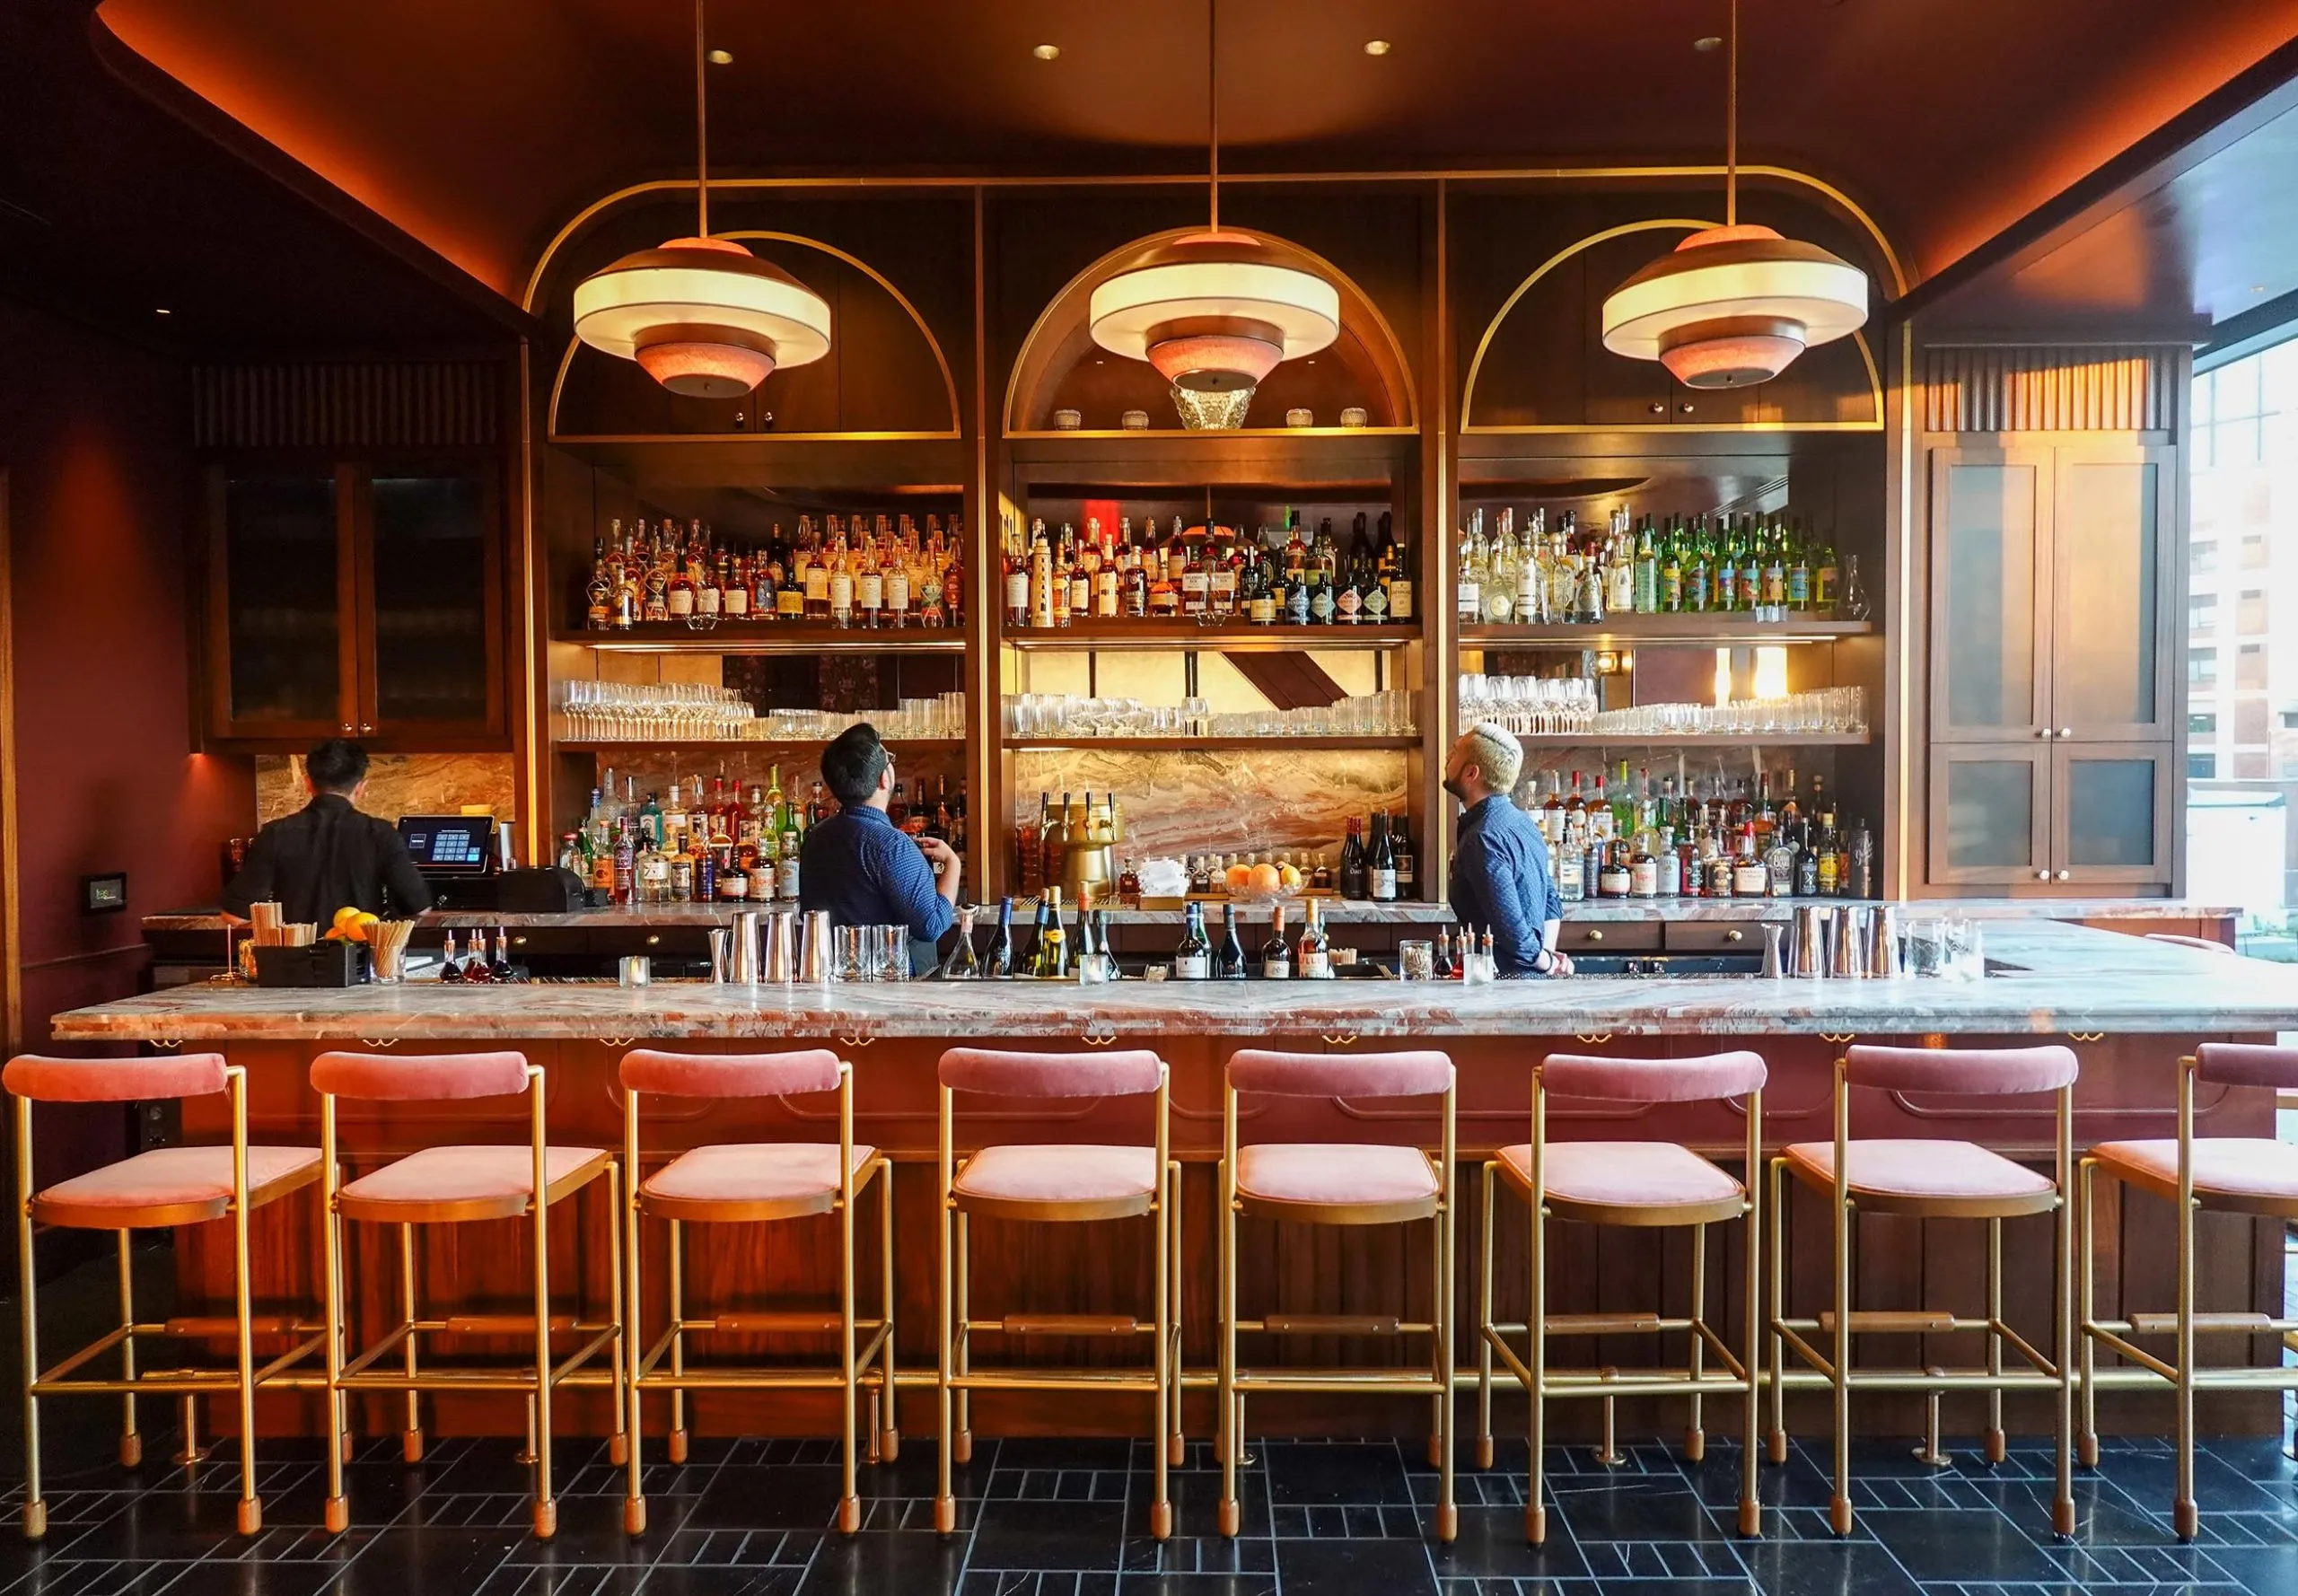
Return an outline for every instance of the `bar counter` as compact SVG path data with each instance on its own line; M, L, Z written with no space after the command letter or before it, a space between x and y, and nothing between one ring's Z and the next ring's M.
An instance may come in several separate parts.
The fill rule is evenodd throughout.
M2298 969L2048 919L2016 916L1987 924L1985 981L1582 978L1478 987L1346 978L1328 983L935 983L806 986L410 985L320 991L192 986L57 1014L53 1034L66 1043L216 1047L249 1069L251 1132L259 1143L318 1142L309 1062L332 1047L394 1053L516 1047L548 1071L553 1142L618 1149L624 1135L617 1064L634 1043L733 1052L779 1042L832 1046L855 1066L856 1136L895 1157L897 1344L905 1372L929 1379L934 1355L935 1062L945 1045L1003 1040L1063 1052L1117 1045L1154 1048L1172 1069L1171 1144L1183 1164L1183 1320L1188 1366L1208 1363L1215 1338L1214 1200L1224 1063L1235 1047L1267 1041L1307 1051L1405 1046L1443 1048L1459 1066L1460 1235L1477 1234L1478 1168L1495 1149L1527 1138L1528 1066L1548 1050L1678 1056L1743 1046L1767 1059L1766 1145L1828 1136L1833 1061L1850 1039L1972 1046L2066 1042L2077 1051L2076 1144L2172 1133L2177 1058L2205 1039L2265 1040L2298 1024ZM1147 1278L1147 1248L1136 1224L1023 1227L984 1221L977 1233L976 1290L986 1303L1071 1315L1131 1311ZM1279 1288L1294 1312L1393 1313L1410 1243L1384 1226L1311 1236L1248 1221L1242 1279ZM691 1229L689 1289L747 1302L820 1299L835 1279L829 1219ZM1859 1219L1863 1304L1971 1310L1983 1301L1983 1250L1969 1225L1872 1214ZM1679 1237L1564 1225L1550 1242L1553 1311L1680 1303L1689 1288L1690 1252ZM2047 1098L1938 1100L1868 1092L1854 1108L1856 1135L1970 1138L2023 1161L2048 1162L2054 1126ZM834 1109L793 1099L651 1103L641 1133L641 1173L697 1144L835 1137ZM521 1139L521 1101L344 1105L341 1132L350 1174L428 1144ZM1435 1144L1435 1113L1417 1103L1253 1100L1241 1121L1245 1139ZM1558 1101L1548 1111L1552 1136L1676 1140L1737 1167L1747 1136L1742 1109L1724 1102L1637 1108ZM2163 1204L2122 1203L2110 1187L2100 1205L2102 1303L2156 1311L2171 1304L2175 1248ZM2283 1285L2278 1226L2205 1215L2197 1258L2212 1309L2279 1311ZM968 1109L958 1147L1017 1141L1136 1142L1147 1133L1137 1101ZM1413 1402L1356 1396L1268 1402L1256 1419L1274 1433L1413 1434L1426 1414ZM523 1278L512 1228L436 1250L424 1277L458 1298L517 1298ZM307 1202L258 1216L257 1294L307 1301L316 1246ZM2009 1223L2007 1314L2039 1330L2049 1318L2050 1221L2040 1217ZM820 1434L830 1416L806 1399L724 1396L703 1404L698 1425L717 1433ZM1794 1302L1815 1307L1829 1274L1823 1202L1800 1190L1789 1200L1785 1276ZM976 1427L1129 1432L1140 1419L1124 1402L1009 1408L985 1399ZM2197 1105L2200 1133L2272 1136L2272 1093L2226 1089ZM554 1228L554 1266L606 1286L604 1219L587 1205L580 1222ZM188 1230L178 1252L183 1299L215 1299L228 1288L227 1242ZM395 1312L388 1247L360 1238L355 1313L372 1329ZM2205 1429L2270 1431L2280 1410L2274 1396L2222 1391L2202 1401ZM1876 1334L1860 1338L1862 1362L1962 1361L1947 1337ZM1523 1301L1522 1211L1500 1204L1495 1287L1504 1302ZM2110 1391L2101 1399L2107 1428L2154 1432L2169 1425L2168 1400ZM1324 1363L1390 1357L1390 1346L1301 1336L1281 1355ZM518 1415L477 1398L443 1399L443 1425L515 1431ZM1859 1423L1897 1434L1921 1427L1921 1398L1876 1396ZM225 1136L221 1097L186 1101L187 1139ZM1628 1366L1649 1355L1649 1337L1595 1341L1596 1362ZM1714 1226L1710 1278L1731 1281L1738 1226ZM728 1351L819 1354L817 1342L733 1336ZM284 1399L270 1422L315 1428L320 1416ZM2040 1431L2047 1409L2013 1399L2012 1427ZM1039 1346L1030 1355L1107 1356L1100 1344ZM1460 1248L1460 1301L1474 1302L1473 1248ZM1192 1388L1188 1422L1204 1434L1211 1399ZM1642 1434L1662 1425L1658 1408L1621 1415ZM2242 1357L2236 1337L2215 1337L2205 1357ZM1794 1428L1824 1428L1820 1409L1796 1406ZM1463 1332L1460 1368L1473 1370L1474 1339Z

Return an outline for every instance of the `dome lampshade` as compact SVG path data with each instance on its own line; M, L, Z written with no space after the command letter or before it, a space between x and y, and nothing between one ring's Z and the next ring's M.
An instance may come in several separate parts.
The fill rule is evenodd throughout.
M1776 376L1807 347L1846 336L1864 324L1868 283L1863 271L1817 246L1785 239L1769 227L1745 224L1707 229L1688 235L1674 250L1630 276L1603 303L1602 336L1606 348L1629 358L1658 360L1689 388L1721 389L1751 385Z
M689 397L724 399L745 396L776 368L807 364L826 355L830 343L830 311L826 302L794 276L732 240L691 236L625 257L579 284L574 296L574 329L582 341L617 357L634 360L669 391Z
M1250 395L1277 364L1327 348L1339 334L1339 297L1333 285L1311 273L1252 257L1259 241L1233 232L1188 234L1162 246L1146 263L1110 278L1093 290L1089 303L1090 332L1095 343L1117 355L1150 363L1178 391Z

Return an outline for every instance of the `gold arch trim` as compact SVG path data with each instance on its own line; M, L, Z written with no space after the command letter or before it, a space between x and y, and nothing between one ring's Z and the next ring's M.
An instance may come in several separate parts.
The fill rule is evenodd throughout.
M1231 173L1222 180L1231 186L1311 187L1460 182L1551 183L1724 177L1726 169L1719 165L1682 165L1443 169L1317 173ZM1206 179L1199 173L1110 177L948 176L870 179L823 177L715 178L711 186L724 191L824 191L861 189L970 190L1014 189L1201 187ZM1741 176L1768 179L1816 194L1854 220L1876 245L1890 273L1894 299L1908 291L1908 276L1890 240L1870 214L1838 186L1795 168L1745 162L1737 169ZM539 254L520 302L533 315L544 279L560 250L601 214L629 200L649 195L693 193L697 186L690 180L662 179L625 186L592 201L564 224Z
M715 237L787 243L829 255L864 273L887 293L908 316L934 355L944 383L950 418L947 433L911 434L924 437L955 438L962 435L959 398L952 368L938 339L917 308L895 284L865 260L837 246L803 235L776 230L732 230L714 233ZM581 346L580 338L571 338L560 361L550 397L547 421L548 435L557 437L560 399L573 357ZM530 311L549 252L530 283L527 298ZM554 251L568 234L564 229L550 247Z
M1474 398L1482 364L1500 328L1522 298L1551 271L1584 250L1609 240L1643 232L1680 229L1691 232L1721 225L1714 221L1691 218L1653 218L1618 225L1586 235L1555 253L1522 281L1494 314L1480 337L1468 374L1461 402L1462 434L1506 435L1588 431L1586 425L1478 425L1474 422ZM1880 371L1864 329L1851 334L1863 357L1874 408L1873 421L1798 423L1784 422L1739 423L1731 431L1880 431L1883 429L1884 404ZM1633 433L1649 431L1678 432L1690 430L1671 424L1657 426L1636 425L1608 427L1601 430Z
M1030 355L1056 310L1086 284L1104 275L1114 261L1150 247L1203 232L1202 227L1181 227L1142 236L1108 251L1074 276L1046 303L1018 346L1009 372L1002 413L1004 435L1014 436L1013 406L1021 376L1028 365ZM1346 288L1365 308L1399 374L1407 418L1401 430L1414 433L1419 425L1417 397L1412 369L1391 327L1375 302L1348 275L1319 253L1278 234L1229 225L1224 230L1293 250Z

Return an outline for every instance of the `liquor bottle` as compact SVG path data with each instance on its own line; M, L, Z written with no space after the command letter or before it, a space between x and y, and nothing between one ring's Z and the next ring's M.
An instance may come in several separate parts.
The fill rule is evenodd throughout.
M1837 552L1830 543L1823 547L1812 571L1811 608L1815 612L1829 616L1839 616L1840 580Z
M1408 814L1400 812L1394 818L1391 840L1395 864L1395 896L1399 899L1415 900L1418 895L1417 860L1409 832Z
M1566 829L1565 833L1551 853L1551 866L1560 899L1568 902L1584 901L1587 896L1587 883L1584 866L1585 846L1578 822L1574 821Z
M1068 974L1066 939L1061 904L1062 890L1059 885L1048 885L1045 906L1041 908L1042 926L1034 951L1032 974L1039 978L1058 979Z
M1652 819L1651 809L1648 803L1635 833L1628 859L1628 897L1652 899L1660 896L1659 836Z
M636 890L637 846L635 823L627 820L618 828L612 855L612 901L619 907L634 902Z
M1383 542L1388 545L1388 617L1390 622L1399 624L1416 619L1413 566L1408 548L1403 541L1391 539L1392 513L1383 511L1380 522Z
M1864 820L1854 820L1846 852L1848 863L1845 883L1846 895L1863 899L1873 896L1873 838Z
M509 982L516 979L516 971L508 956L510 943L505 927L496 926L495 934L492 956L488 965L489 973L496 981Z
M1175 979L1197 980L1211 978L1211 949L1205 932L1202 903L1192 901L1187 905L1184 930L1173 959L1173 975Z
M1215 958L1214 974L1216 978L1243 980L1248 978L1249 970L1245 951L1238 934L1235 906L1232 902L1224 905L1224 934Z
M1399 894L1395 849L1387 811L1378 811L1373 818L1373 839L1367 864L1369 897L1373 901L1394 902Z
M1029 948L1019 953L1014 970L1016 976L1034 976L1040 957L1048 918L1049 896L1039 896Z
M1011 896L1001 898L998 925L989 953L987 973L991 978L1010 979L1015 972L1015 951L1013 932L1013 899Z
M1138 908L1142 895L1141 883L1133 858L1128 855L1123 861L1123 866L1118 879L1117 891L1119 906L1127 908Z
M1280 903L1274 908L1270 934L1260 951L1260 976L1266 979L1290 979L1293 972L1292 946L1285 934L1285 908Z
M982 978L982 966L974 946L973 929L978 909L969 904L957 908L957 937L950 953L943 961L933 978L942 980L970 980Z
M1360 822L1352 816L1348 821L1339 859L1338 889L1341 897L1352 900L1366 900L1371 893L1369 865L1360 836Z
M594 539L594 555L591 575L586 585L586 608L585 630L604 631L611 628L615 583L610 575L603 539Z
M1660 561L1652 517L1645 515L1637 535L1634 568L1634 609L1639 614L1657 613L1660 609Z
M1322 923L1321 900L1312 898L1306 901L1303 934L1300 939L1297 966L1299 977L1305 979L1334 979L1329 939Z
M1814 884L1816 895L1826 897L1841 896L1843 890L1842 864L1832 811L1823 811L1819 815L1817 837L1813 848L1817 856Z
M1856 555L1851 555L1845 561L1840 594L1834 610L1838 618L1855 621L1868 619L1871 614L1871 605L1861 580Z

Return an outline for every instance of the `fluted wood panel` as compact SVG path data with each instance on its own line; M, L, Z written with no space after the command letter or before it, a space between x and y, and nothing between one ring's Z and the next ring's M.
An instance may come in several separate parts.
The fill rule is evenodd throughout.
M2167 346L2062 347L1947 347L1928 349L1925 356L1925 427L1930 432L1969 433L2049 432L2168 432L2177 426L2183 351Z
M453 361L270 364L199 366L192 372L195 443L201 448L418 448L491 446L502 434L506 370L500 362Z

